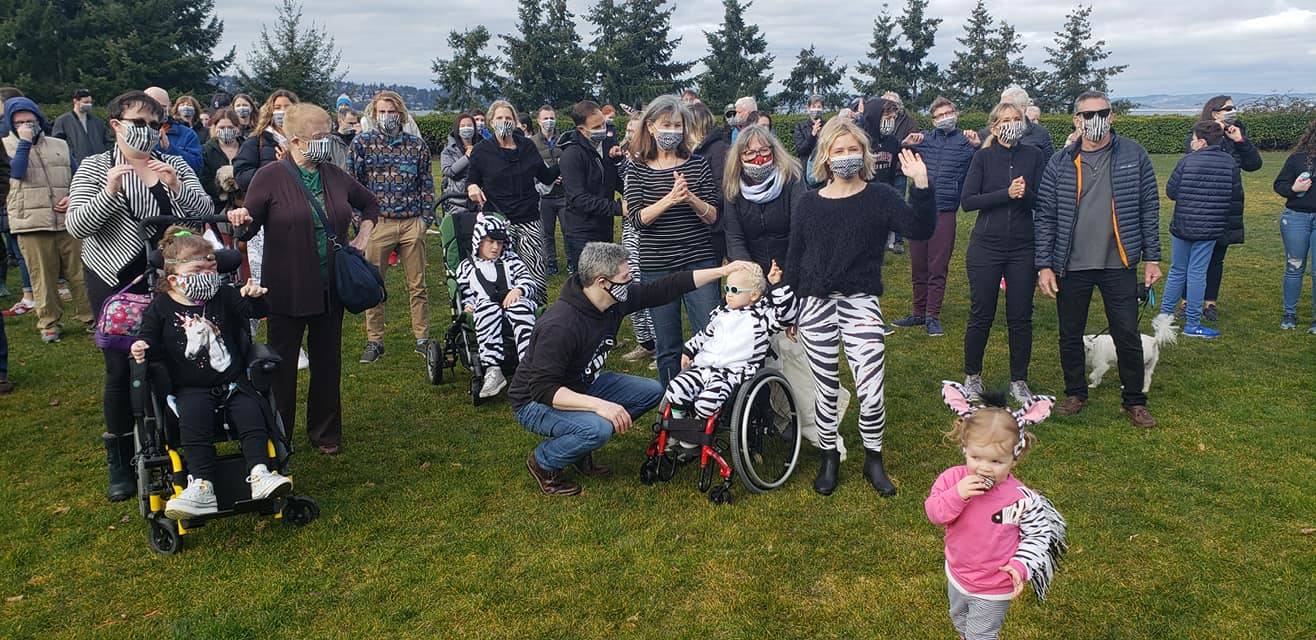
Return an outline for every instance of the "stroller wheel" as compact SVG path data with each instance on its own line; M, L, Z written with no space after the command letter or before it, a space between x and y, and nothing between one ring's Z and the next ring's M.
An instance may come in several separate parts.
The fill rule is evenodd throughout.
M437 340L431 340L428 344L425 355L428 375L431 384L438 385L443 383L443 370L446 363L440 344Z
M152 513L148 518L148 541L153 551L163 555L172 555L178 553L182 548L183 542L176 523L160 513Z
M320 514L320 508L314 500L305 496L289 496L282 511L285 522L298 526L303 526L318 518Z

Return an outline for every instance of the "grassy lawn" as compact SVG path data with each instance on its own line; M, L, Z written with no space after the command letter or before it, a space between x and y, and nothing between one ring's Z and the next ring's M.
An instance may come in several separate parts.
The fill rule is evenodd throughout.
M155 638L342 637L950 638L940 530L927 522L921 503L937 473L963 459L941 439L951 417L938 398L938 380L960 377L968 295L962 261L973 217L963 215L947 295L944 339L904 330L889 338L887 462L901 494L881 501L860 477L861 454L844 463L839 491L827 499L810 490L817 459L809 448L795 478L783 490L716 508L695 491L693 469L685 469L668 485L645 487L637 481L648 429L616 437L596 458L618 471L572 500L541 497L522 464L537 439L518 426L504 402L472 408L462 370L458 383L434 388L424 380L423 360L412 353L400 271L390 272L388 353L373 366L356 364L364 341L363 317L347 317L344 334L345 454L332 459L311 453L299 424L294 465L299 488L319 501L324 516L303 529L249 516L215 522L195 531L178 557L157 557L149 550L135 503L106 503L100 395L101 357L84 334L42 346L30 317L8 320L12 376L19 390L0 401L0 637L151 637ZM1246 178L1248 242L1231 250L1221 300L1223 338L1214 342L1183 340L1164 351L1149 398L1159 429L1138 431L1120 415L1118 386L1113 372L1080 417L1052 419L1037 428L1041 444L1016 471L1022 480L1051 498L1069 520L1071 549L1045 605L1027 594L1015 604L1003 628L1008 638L1316 638L1316 525L1315 336L1278 330L1283 260L1277 222L1283 203L1269 188L1284 156L1265 153L1266 167ZM1061 392L1054 303L1038 295L1032 380L1036 392ZM908 259L890 255L883 304L892 318L909 311ZM433 334L449 323L437 241L430 244ZM1004 322L999 318L988 353L986 377L997 385L1007 382ZM1162 186L1177 157L1155 157ZM858 448L853 406L841 431ZM1167 267L1170 202L1162 201ZM1107 326L1095 303L1089 333ZM1300 330L1311 320L1305 293L1299 314Z

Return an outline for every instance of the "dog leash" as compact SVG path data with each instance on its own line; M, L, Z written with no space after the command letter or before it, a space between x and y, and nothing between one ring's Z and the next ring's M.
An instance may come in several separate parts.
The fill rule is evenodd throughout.
M1140 298L1139 312L1136 326L1140 326L1142 317L1146 309L1156 307L1156 296L1154 288L1150 287L1145 287L1145 292ZM1109 325L1108 325L1093 336L1099 336L1108 333Z

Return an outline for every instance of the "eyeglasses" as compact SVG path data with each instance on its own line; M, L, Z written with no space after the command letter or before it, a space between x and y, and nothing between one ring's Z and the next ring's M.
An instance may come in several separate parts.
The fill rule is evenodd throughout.
M629 278L624 281L614 281L609 278L600 276L602 279L609 284L615 286L627 286L631 284L634 280L633 276Z
M148 127L154 130L158 130L162 127L162 123L158 121L148 120L144 118L134 118L132 119L120 119L120 122L125 122L140 127Z
M773 153L772 147L764 147L757 149L747 149L742 152L742 158L746 160L752 159L756 157L770 157Z
M1112 111L1109 107L1105 109L1090 111L1082 111L1075 114L1086 120L1090 120L1097 116L1104 118L1108 117Z

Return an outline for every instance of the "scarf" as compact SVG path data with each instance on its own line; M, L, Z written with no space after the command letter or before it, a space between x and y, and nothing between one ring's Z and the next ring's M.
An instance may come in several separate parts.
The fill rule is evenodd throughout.
M761 183L754 185L747 184L742 176L740 180L741 191L746 200L758 204L762 204L774 200L780 196L784 182L781 177L781 171L773 173Z
M271 135L280 146L286 147L288 141L286 137L273 128L273 126L268 126L265 130L265 132Z

